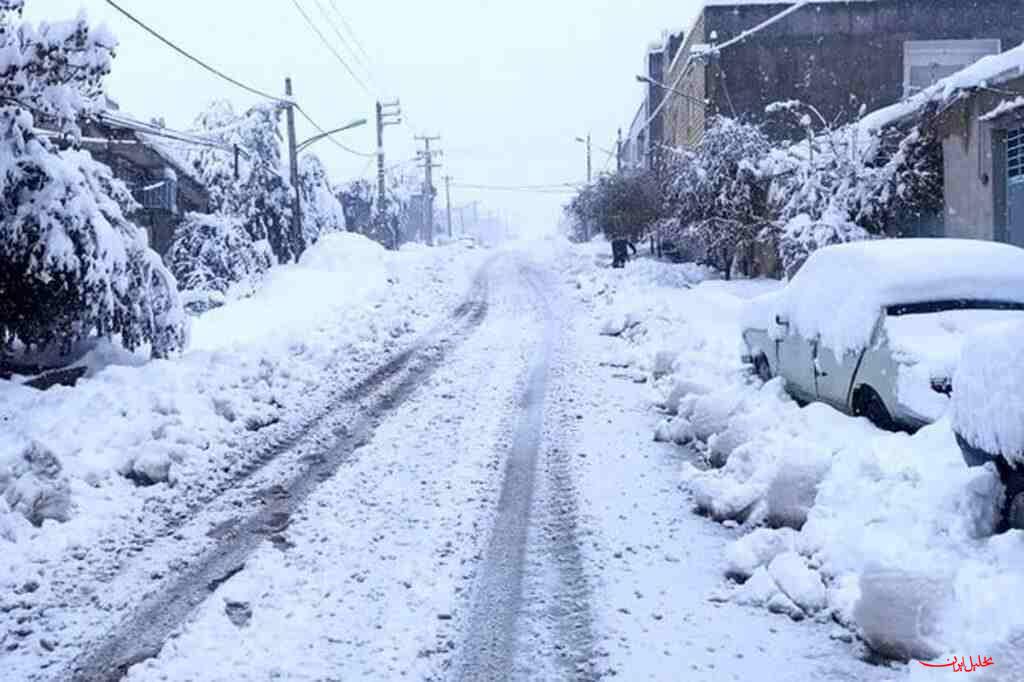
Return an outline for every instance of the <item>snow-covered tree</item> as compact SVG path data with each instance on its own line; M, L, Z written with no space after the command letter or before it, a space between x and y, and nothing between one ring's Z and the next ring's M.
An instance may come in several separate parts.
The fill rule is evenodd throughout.
M107 32L90 28L82 14L76 20L32 25L19 19L24 0L0 0L0 346L8 350L18 344L33 348L58 346L65 350L87 337L120 335L122 343L131 350L149 342L154 356L163 356L185 346L187 329L174 278L148 246L145 232L126 219L136 205L126 187L86 152L62 150L34 131L39 124L61 131L72 144L80 132L76 121L101 106L103 79L110 71L115 41Z
M771 105L768 112L790 115L798 119L806 140L785 145L774 151L766 164L773 178L769 198L780 230L780 254L787 273L793 274L813 251L828 245L899 233L904 223L941 213L943 190L943 168L941 143L927 122L934 113L926 109L909 121L894 123L881 130L865 129L860 120L840 126L834 125L812 108L796 101Z
M698 148L693 152L681 151L666 161L666 174L670 178L665 191L666 211L673 219L675 229L669 237L687 242L690 249L703 255L706 261L729 274L738 255L749 249L759 240L767 238L766 230L770 225L767 197L768 178L761 168L770 148L769 140L758 126L719 116L710 126Z
M318 241L321 235L328 232L346 231L346 217L342 205L332 190L326 170L318 157L310 153L300 157L299 178L303 231L303 241L302 248L307 248Z
M344 211L347 228L352 231L371 238L375 238L372 234L375 211L376 187L364 179L359 179L340 186L335 190L335 194Z
M658 183L654 174L644 171L629 171L620 173L603 175L595 182L582 189L566 209L578 225L590 225L590 234L601 231L609 240L618 239L640 240L661 216L662 205Z
M203 146L187 146L186 151L186 158L196 177L206 188L210 196L210 210L214 213L222 213L230 209L239 190L238 181L235 177L234 157L223 149ZM213 102L195 118L194 129L204 137L217 141L224 145L241 145L240 129L244 123L243 119L236 114L230 102L225 100L218 100ZM248 168L248 161L243 159L240 164Z
M292 187L282 172L282 156L279 120L281 108L273 102L252 107L244 116L244 123L239 130L241 144L250 156L248 167L230 207L230 213L241 218L253 241L268 240L279 262L289 262L296 259L302 250L302 235L295 234L292 225Z
M267 241L253 242L240 219L223 213L210 215L190 213L177 230L168 257L173 273L178 279L181 289L189 292L190 309L199 312L218 304L231 289L242 295L251 293L262 274L272 266L273 257Z

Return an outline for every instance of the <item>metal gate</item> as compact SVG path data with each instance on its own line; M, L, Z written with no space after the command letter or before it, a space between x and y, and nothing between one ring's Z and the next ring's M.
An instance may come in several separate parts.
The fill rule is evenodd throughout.
M1008 130L1006 146L1007 154L1007 241L1012 244L1024 247L1024 127Z

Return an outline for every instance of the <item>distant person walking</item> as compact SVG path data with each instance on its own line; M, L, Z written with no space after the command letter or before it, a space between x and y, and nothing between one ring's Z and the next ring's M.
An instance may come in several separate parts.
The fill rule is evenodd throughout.
M624 239L616 239L612 241L612 250L613 260L612 267L617 269L624 268L629 259L629 251L631 250L634 256L638 254L636 246L631 241Z

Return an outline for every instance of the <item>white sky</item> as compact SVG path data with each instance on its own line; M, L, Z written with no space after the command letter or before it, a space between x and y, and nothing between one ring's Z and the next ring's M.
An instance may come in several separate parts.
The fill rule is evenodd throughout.
M413 133L441 134L445 168L440 171L466 184L530 185L582 181L585 177L584 147L573 140L591 130L596 144L612 150L617 127L628 128L643 93L634 76L642 70L646 46L667 29L689 28L701 0L394 0L390 2L335 0L369 54L380 97L400 97L411 126L387 128L385 146L389 165L415 156ZM283 94L285 75L294 78L297 99L323 127L335 127L364 116L372 121L374 99L361 90L309 28L290 0L118 0L119 4L180 45L242 81L269 92ZM31 20L71 18L83 6L93 22L106 22L121 41L108 89L126 112L143 119L162 115L171 127L188 128L198 111L214 98L228 98L240 111L257 99L194 66L126 20L102 0L27 0L26 16ZM534 233L554 228L566 197L453 189L453 204L478 200L508 215L521 230ZM366 159L350 156L325 141L315 147L337 182L374 174ZM372 124L341 135L348 145L370 153L377 146ZM314 0L299 0L342 55L348 57ZM595 149L595 173L604 167L608 156ZM300 140L315 132L300 119Z

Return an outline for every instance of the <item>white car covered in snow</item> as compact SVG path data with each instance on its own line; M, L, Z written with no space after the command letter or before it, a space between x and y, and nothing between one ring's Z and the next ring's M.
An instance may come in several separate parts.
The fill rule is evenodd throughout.
M1006 526L1024 530L1024 390L1024 321L1015 324L994 325L971 335L964 345L961 361L954 379L956 390L953 400L952 421L958 443L968 466L975 467L993 463L1005 488L1003 513Z
M788 285L780 291L753 300L748 307L743 334L748 360L763 379L782 376L791 395L802 401L823 401L845 412L867 417L882 428L917 428L938 419L946 411L953 388L952 379L966 334L992 323L1024 319L1024 250L1004 244L952 239L905 239L859 242L828 247L815 252Z

